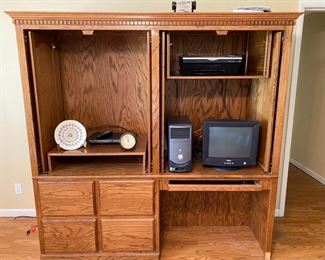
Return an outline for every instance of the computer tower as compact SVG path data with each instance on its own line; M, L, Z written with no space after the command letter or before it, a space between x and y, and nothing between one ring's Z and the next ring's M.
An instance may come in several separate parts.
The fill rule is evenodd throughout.
M169 118L168 125L168 164L170 172L188 172L192 171L192 126L188 118L184 116L175 117Z

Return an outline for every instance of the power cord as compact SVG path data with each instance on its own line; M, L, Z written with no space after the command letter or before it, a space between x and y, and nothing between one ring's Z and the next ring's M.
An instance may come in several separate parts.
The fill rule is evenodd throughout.
M221 81L222 86L221 91L221 95L223 103L223 106L227 114L228 118L229 119L233 119L232 115L231 114L228 109L226 102L227 90L227 81Z

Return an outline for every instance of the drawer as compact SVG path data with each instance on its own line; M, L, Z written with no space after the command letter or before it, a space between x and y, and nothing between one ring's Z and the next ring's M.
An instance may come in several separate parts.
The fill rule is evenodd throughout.
M154 181L104 181L100 183L100 201L101 215L114 216L152 216L154 211Z
M42 216L90 216L94 214L93 182L89 181L89 182L63 182L58 183L52 182L38 182L38 188L40 204L40 208Z
M96 219L56 219L54 220L42 220L43 232L43 237L44 247L45 253L66 253L89 252L96 252L96 234L95 230L96 226Z
M101 219L102 230L102 234L103 248L104 251L117 252L117 251L124 252L148 251L152 251L155 249L154 236L154 219L150 218L146 219Z

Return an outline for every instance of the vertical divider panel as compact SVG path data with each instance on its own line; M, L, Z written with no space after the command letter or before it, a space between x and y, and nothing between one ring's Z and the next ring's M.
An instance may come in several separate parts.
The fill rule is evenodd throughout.
M272 44L273 40L273 36L272 31L267 31L266 34L266 40L265 47L266 49L264 53L264 73L263 73L265 77L267 77L269 76L270 66L271 60L270 62L271 56Z
M247 75L257 75L267 77L269 73L270 49L272 41L272 31L253 31L248 33L247 52Z
M264 190L264 191L253 193L251 193L250 210L249 221L249 225L252 231L262 250L265 251L266 239L266 222L268 211L268 201L270 194L269 190Z
M160 182L159 180L155 180L154 183L154 206L155 226L154 234L155 236L155 249L158 254L160 251Z
M275 113L278 84L279 66L280 62L281 40L282 32L276 32L273 38L272 51L272 55L270 65L270 77L265 79L256 79L252 80L251 89L251 95L249 107L249 114L251 118L260 122L261 126L259 150L258 162L263 169L267 172L270 170L271 152L272 148L274 125L274 117Z
M272 152L272 170L271 168L272 173L278 175L279 171L281 157L282 144L281 146L283 135L284 129L284 118L285 114L288 91L289 79L290 59L292 44L292 35L293 29L292 27L285 30L283 36L283 40L281 58L281 62L279 74L279 90L277 94L277 98L276 115L274 127L274 137L273 146L274 148Z
M29 31L28 35L31 53L31 58L36 101L36 107L39 135L39 139L42 165L42 171L46 172L48 168L47 156L46 155L49 150L55 146L54 136L54 131L57 124L63 120L64 116L62 101L62 91L59 79L57 65L58 60L55 47L53 34L46 32L37 32Z
M148 136L147 151L147 172L151 173L152 169L151 165L152 151L152 144L151 146L152 140L152 120L151 116L152 112L152 108L151 104L152 100L151 95L152 97L151 86L151 76L152 78L151 71L151 65L152 67L151 58L151 38L150 31L147 31L147 64L148 72L147 72L149 76L149 86L146 86L146 92L148 88L149 95L148 93L148 106L149 110L148 115L148 131L147 138Z
M161 142L160 140L161 146L161 157L160 168L160 172L164 172L165 156L165 129L166 125L165 110L165 105L166 99L165 101L166 79L166 33L162 31L161 40Z
M39 166L41 165L40 146L38 136L39 136L38 132L37 117L34 90L32 77L31 64L31 57L29 47L25 42L25 38L27 36L22 28L16 28L16 34L17 42L20 67L21 80L23 93L25 114L27 130L29 149L31 168L33 176L37 176L41 170Z
M100 186L98 181L95 181L94 184L94 200L95 210L97 221L96 226L97 224L96 237L96 243L97 249L100 253L101 252L103 251L102 232L101 213L100 194Z
M171 75L171 47L170 32L167 32L166 35L166 46L165 44L166 52L166 71L167 77L168 79Z
M160 140L160 47L159 30L151 30L152 48L152 76L151 83L152 95L151 93L152 99L152 132L153 134L152 139L153 159L152 157L153 173L155 175L159 174L160 168L160 146L159 148Z

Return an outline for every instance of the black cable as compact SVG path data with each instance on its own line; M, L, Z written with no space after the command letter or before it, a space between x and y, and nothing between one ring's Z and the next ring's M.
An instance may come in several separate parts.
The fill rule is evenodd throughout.
M233 118L230 113L227 107L226 101L227 91L227 84L222 81L222 93L221 95L223 103L224 108L226 111L228 118L229 119L233 119Z
M192 145L193 159L195 160L201 162L202 152L203 134L203 130L201 127L200 129L195 130L192 135L193 137L193 143L192 141L193 147Z
M132 132L127 129L123 127L116 125L111 125L108 127L113 128L119 128L125 131L130 132Z
M13 217L13 221L14 220L21 218L37 218L33 216L28 216L20 215L22 216L17 216Z
M179 110L179 106L178 104L179 100L178 96L179 96L178 90L179 92L178 88L179 84L178 85L178 80L174 80L175 84L175 96L176 102L175 100L176 106L175 111L177 115L180 115Z
M94 131L99 130L104 128L108 129L106 128L118 128L123 130L127 132L132 132L127 129L123 127L116 125L102 125L104 126L100 126L88 129L88 131Z

